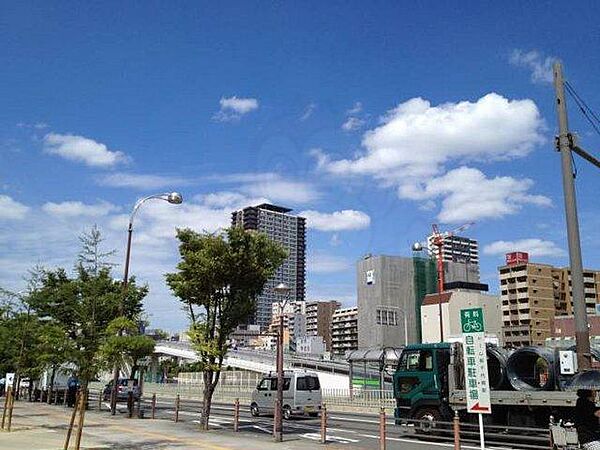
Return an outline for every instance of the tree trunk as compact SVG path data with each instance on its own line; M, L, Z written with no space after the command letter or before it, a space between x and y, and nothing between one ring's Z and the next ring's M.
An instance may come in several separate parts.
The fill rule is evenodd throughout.
M204 386L203 393L203 399L201 417L200 423L200 427L202 431L209 431L209 422L212 398L214 392L213 379L214 372L206 370L203 373Z
M55 379L56 371L56 366L53 366L51 375L50 382L48 389L47 402L49 404L51 404L51 400L52 392L54 388Z

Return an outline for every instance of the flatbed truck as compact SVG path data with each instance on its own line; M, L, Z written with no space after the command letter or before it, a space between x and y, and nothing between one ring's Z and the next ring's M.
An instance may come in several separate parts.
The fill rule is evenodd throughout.
M421 421L451 421L457 411L463 420L476 420L477 414L466 414L466 399L464 387L464 369L462 359L462 343L434 343L432 344L414 344L406 346L402 351L397 369L393 377L394 396L396 401L395 418L397 423L402 423L407 419L415 419ZM486 423L513 426L547 427L551 416L557 419L571 419L576 401L576 393L571 391L549 390L513 390L505 385L499 389L491 391L492 414L483 416Z

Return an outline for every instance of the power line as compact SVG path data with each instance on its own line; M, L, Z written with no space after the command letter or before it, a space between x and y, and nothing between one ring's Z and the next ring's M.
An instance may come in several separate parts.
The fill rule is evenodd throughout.
M575 90L573 86L567 81L564 82L567 87L579 100L592 115L599 123L600 119L596 113L587 104Z
M571 96L578 106L580 110L584 116L588 121L599 136L600 136L600 119L592 109L588 107L586 103L580 97L569 83L565 81L565 86L567 91ZM588 114L588 111L592 116L591 118ZM593 117L598 123L594 122Z

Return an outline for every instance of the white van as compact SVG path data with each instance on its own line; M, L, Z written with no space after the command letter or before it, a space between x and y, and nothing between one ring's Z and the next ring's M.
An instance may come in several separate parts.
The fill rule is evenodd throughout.
M321 409L322 401L321 391L318 374L314 372L302 371L284 371L283 398L283 417L288 420L294 415L309 415L313 417L318 416ZM251 414L256 417L262 414L273 414L277 395L277 374L272 372L264 376L252 393L251 407Z

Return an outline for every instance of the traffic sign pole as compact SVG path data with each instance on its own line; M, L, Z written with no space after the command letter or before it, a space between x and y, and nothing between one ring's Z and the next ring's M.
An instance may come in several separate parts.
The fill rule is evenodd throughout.
M460 315L463 338L463 353L465 377L465 388L467 403L467 412L478 414L479 429L481 449L485 449L483 418L483 414L491 414L491 406L489 380L487 366L487 357L485 341L485 323L482 308L470 308L460 310Z
M484 428L483 423L483 414L479 413L478 416L479 423L480 441L480 445L482 450L485 450Z

